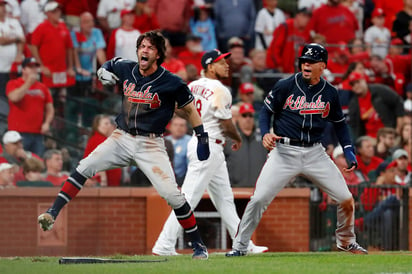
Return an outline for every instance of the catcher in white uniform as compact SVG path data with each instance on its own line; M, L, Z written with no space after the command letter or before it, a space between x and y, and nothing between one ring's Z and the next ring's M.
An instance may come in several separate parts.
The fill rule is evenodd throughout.
M189 84L191 91L195 98L194 103L197 110L201 117L205 129L209 134L210 155L208 160L200 162L196 155L197 138L194 136L188 144L188 152L189 164L187 173L181 190L194 211L200 201L206 188L212 201L229 232L230 236L234 239L240 220L237 214L223 150L225 142L225 137L231 138L233 142L232 149L237 151L241 145L241 138L232 121L231 107L232 103L232 97L230 92L219 80L229 77L229 67L225 59L229 57L231 53L222 53L215 49L204 54L201 61L204 72L204 77ZM175 248L176 242L182 228L176 220L175 214L172 212L164 225L163 229L152 250L152 254L164 256L177 255ZM250 241L248 249L249 253L260 253L268 251L268 247L257 246Z

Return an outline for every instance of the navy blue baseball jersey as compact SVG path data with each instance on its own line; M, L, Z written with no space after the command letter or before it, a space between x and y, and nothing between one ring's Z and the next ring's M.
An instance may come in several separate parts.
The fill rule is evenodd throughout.
M345 119L342 111L337 90L329 83L322 78L318 84L314 85L310 85L305 82L300 72L290 77L277 82L264 101L264 106L274 113L275 118L273 122L274 133L279 136L288 137L292 139L310 143L321 142L323 132L327 121L338 123L344 122Z
M137 62L116 57L104 63L102 67L118 76L122 92L122 112L117 116L116 121L119 127L128 132L156 133L159 134L163 133L174 112L176 104L179 109L192 102L194 98L189 89L182 79L171 73L163 67L159 67L154 73L149 76L145 77L140 74Z

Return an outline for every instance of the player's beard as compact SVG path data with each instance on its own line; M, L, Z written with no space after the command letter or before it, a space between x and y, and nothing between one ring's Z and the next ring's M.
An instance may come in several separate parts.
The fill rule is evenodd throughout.
M309 77L302 76L304 82L308 84L310 84L311 80L311 79L310 75Z
M218 72L215 72L215 76L217 80L224 80L229 78L229 74L227 73L222 74Z

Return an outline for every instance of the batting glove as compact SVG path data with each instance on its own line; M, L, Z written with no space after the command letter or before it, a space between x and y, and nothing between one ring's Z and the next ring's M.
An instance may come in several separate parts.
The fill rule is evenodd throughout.
M358 166L358 165L354 150L352 146L348 146L344 148L344 154L348 167L348 169L351 169L354 165L356 169Z
M103 85L115 85L118 80L119 82L119 78L114 74L110 72L103 68L100 68L97 72L98 79L100 80Z
M198 139L197 151L198 159L201 161L207 160L209 157L210 153L209 146L209 141L208 134L207 132L197 133L196 135Z

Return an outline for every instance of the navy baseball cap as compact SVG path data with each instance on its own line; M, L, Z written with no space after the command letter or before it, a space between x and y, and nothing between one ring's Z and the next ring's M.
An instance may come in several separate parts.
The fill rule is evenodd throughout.
M22 67L27 67L25 66L33 65L40 66L40 65L34 57L28 57L24 59L22 63Z
M231 53L221 53L218 49L214 49L205 53L202 57L201 62L202 67L205 69L206 69L208 65L218 61L223 58L227 59L228 58L230 57Z

